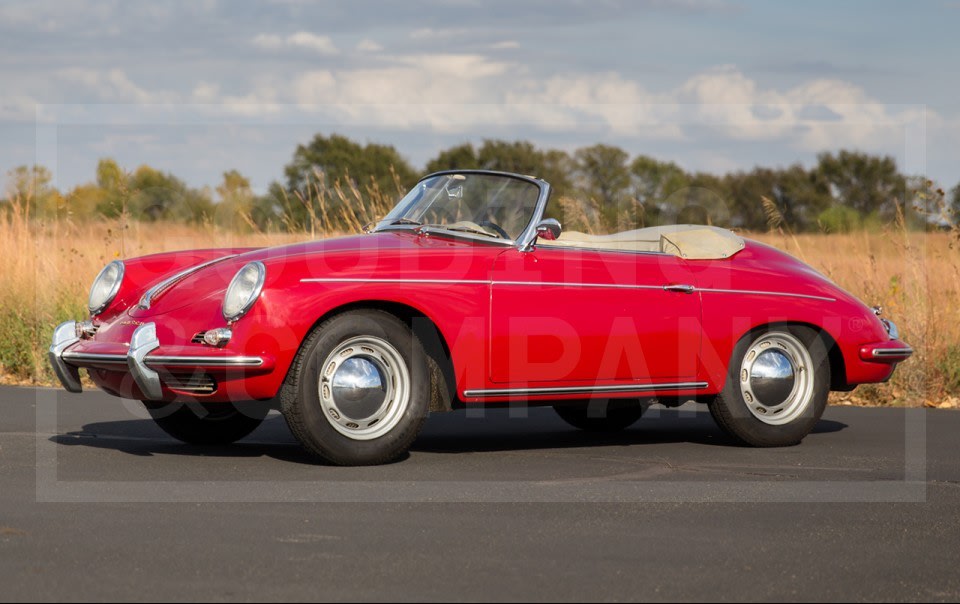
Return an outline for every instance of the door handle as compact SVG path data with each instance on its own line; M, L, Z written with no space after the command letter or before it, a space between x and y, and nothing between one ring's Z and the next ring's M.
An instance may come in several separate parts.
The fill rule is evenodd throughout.
M672 284L663 286L664 291L672 291L690 294L694 293L696 288L692 285L686 284Z

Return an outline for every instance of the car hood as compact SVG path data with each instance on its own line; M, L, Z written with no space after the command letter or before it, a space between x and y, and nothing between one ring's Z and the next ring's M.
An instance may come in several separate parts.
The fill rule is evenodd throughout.
M259 249L236 255L226 255L220 260L207 265L181 278L154 297L149 310L133 306L129 315L139 318L160 315L191 305L208 302L221 303L225 291L233 277L245 264L255 261L264 262L268 267L268 274L288 262L293 263L306 257L334 254L343 254L359 256L369 256L385 251L398 251L423 247L421 241L408 231L387 231L382 232L327 239ZM159 278L151 287L164 280Z

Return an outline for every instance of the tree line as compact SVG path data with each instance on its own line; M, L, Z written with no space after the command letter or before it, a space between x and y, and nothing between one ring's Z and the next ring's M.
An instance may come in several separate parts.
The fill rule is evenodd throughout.
M554 215L568 222L595 220L638 227L681 222L706 223L755 231L782 225L796 232L813 231L842 232L903 220L912 228L936 228L956 224L960 202L960 183L947 192L922 175L903 175L892 157L845 150L818 154L816 164L808 168L799 163L784 167L760 167L721 174L687 171L675 163L644 155L632 156L618 147L602 144L580 148L573 152L539 148L527 141L484 140L479 146L467 143L443 150L426 164L424 173L448 169L491 169L539 176L552 184ZM227 171L217 187L192 188L174 175L145 165L128 172L111 158L99 160L94 180L63 192L52 187L50 171L41 166L21 166L9 172L7 198L0 205L26 204L36 216L80 219L126 216L145 221L161 220L217 224L243 230L353 230L362 222L383 214L422 175L391 145L359 143L343 136L318 134L307 144L297 147L280 180L271 183L266 194L254 194L249 179L235 170Z

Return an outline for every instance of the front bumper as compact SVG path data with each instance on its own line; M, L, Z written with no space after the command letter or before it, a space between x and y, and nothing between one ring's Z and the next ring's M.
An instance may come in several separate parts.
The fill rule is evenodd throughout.
M164 376L193 372L229 373L240 378L248 373L262 374L271 372L274 367L274 359L263 356L236 356L219 349L197 349L201 354L183 354L185 346L162 347L157 335L156 323L146 323L136 328L130 338L129 346L124 352L116 351L117 345L110 345L108 351L101 347L78 347L82 340L73 321L60 324L54 331L53 341L48 354L53 369L65 389L71 392L82 392L82 387L79 376L80 367L100 372L129 374L140 393L129 392L130 396L141 395L146 400L165 400L177 393L177 383L173 380L165 384Z

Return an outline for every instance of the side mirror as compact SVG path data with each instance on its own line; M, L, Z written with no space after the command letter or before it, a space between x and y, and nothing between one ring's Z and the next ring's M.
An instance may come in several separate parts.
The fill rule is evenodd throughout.
M553 218L549 218L540 221L536 227L537 238L552 241L557 239L561 236L562 228L560 222Z

